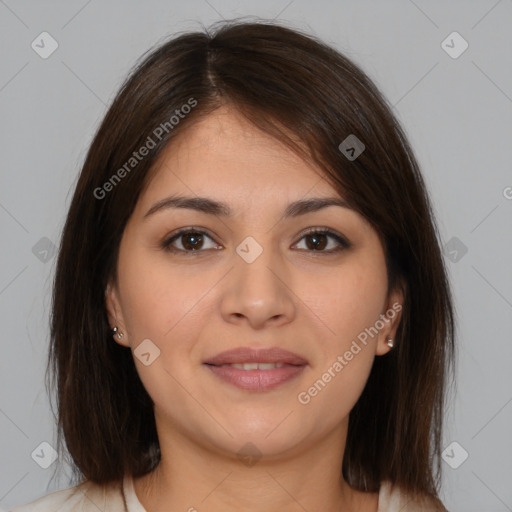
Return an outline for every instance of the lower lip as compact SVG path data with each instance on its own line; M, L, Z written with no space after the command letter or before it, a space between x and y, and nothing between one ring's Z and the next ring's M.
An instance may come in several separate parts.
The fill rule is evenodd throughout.
M243 370L228 366L220 366L206 365L214 374L223 380L239 388L252 391L264 391L272 389L298 376L304 370L305 366L285 365L281 367L268 370Z

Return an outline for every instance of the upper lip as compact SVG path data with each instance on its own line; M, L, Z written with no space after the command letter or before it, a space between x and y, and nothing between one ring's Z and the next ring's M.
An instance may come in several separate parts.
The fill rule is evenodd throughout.
M308 364L306 360L298 355L289 351L276 347L256 349L248 347L239 347L239 348L228 350L220 353L215 356L204 361L205 364L216 365L250 363L275 363L295 365L299 366Z

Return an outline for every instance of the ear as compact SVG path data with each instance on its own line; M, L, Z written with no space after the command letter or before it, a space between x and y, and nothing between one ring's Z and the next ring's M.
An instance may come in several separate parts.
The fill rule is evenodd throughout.
M115 283L110 281L105 292L105 301L108 318L111 329L116 326L118 330L117 332L124 334L120 340L117 335L113 335L114 341L123 346L128 347L130 346L119 299L119 292Z
M387 345L387 341L390 337L394 342L396 347L396 333L400 323L404 300L403 286L399 285L389 294L384 310L381 314L380 319L384 325L379 331L376 351L376 355L383 355L395 349Z

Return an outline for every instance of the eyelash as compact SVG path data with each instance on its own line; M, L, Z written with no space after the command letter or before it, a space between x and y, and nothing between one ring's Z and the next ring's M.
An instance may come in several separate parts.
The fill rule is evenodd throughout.
M328 228L322 228L311 228L301 234L301 237L297 243L307 236L314 235L327 235L335 240L339 244L337 248L328 250L316 250L300 249L300 251L321 254L333 254L344 250L350 248L352 244L342 236ZM188 256L195 256L207 251L203 249L193 250L188 250L178 249L171 246L172 243L183 235L192 233L204 236L205 235L213 240L209 234L203 230L191 227L187 228L184 228L163 241L161 245L162 249L167 252L177 254L182 254Z

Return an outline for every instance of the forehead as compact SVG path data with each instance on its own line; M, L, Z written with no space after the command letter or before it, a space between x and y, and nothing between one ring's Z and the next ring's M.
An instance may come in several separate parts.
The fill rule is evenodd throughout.
M145 194L145 199L154 199L166 191L181 191L194 194L215 196L226 195L251 197L267 195L281 196L290 194L294 197L304 195L310 191L317 194L339 195L327 180L323 171L313 163L306 160L273 136L262 131L256 127L234 108L222 107L198 121L194 122L169 143L161 155Z

